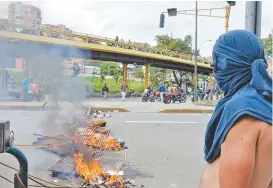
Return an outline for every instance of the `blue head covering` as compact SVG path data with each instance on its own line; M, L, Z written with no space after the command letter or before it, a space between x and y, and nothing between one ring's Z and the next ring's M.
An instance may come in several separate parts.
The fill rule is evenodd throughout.
M266 71L267 63L265 59L263 46L259 38L247 31L243 30L235 30L224 34L217 40L213 48L213 61L212 65L214 69L214 76L220 89L224 92L224 98L219 101L207 126L205 137L205 147L204 145L205 160L210 163L214 161L221 154L221 146L225 139L228 132L239 118L246 115L256 118L271 125L272 123L272 80Z

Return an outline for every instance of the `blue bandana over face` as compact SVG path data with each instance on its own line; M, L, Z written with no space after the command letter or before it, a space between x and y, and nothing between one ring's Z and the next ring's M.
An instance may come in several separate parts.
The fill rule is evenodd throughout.
M209 163L213 162L221 153L221 146L225 139L228 132L239 118L248 115L272 125L272 80L266 70L267 68L267 63L265 59L263 46L259 38L250 32L243 30L234 30L220 36L213 48L213 61L212 65L214 69L214 76L220 89L224 92L224 98L219 101L207 126L205 137L204 154L205 152L205 160Z

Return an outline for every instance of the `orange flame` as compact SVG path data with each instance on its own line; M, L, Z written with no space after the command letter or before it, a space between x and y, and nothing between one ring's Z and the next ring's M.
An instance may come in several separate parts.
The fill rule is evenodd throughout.
M95 133L95 131L93 127L89 127L85 133L82 139L80 139L76 136L73 136L72 138L75 142L79 142L90 146L94 148L105 149L103 150L112 151L118 151L122 150L122 149L119 143L114 139L110 137L109 136L108 134L100 133Z
M107 182L105 183L107 186L118 185L118 187L123 188L124 188L124 181L123 176L119 175L111 175Z
M106 186L118 185L120 188L124 188L124 181L123 176L119 175L113 175L107 176L107 173L102 169L100 164L98 160L92 160L86 163L83 160L83 155L82 153L78 153L73 156L75 157L76 169L77 173L84 178L84 181L88 181L90 180L95 183L99 183L99 179L100 180L104 181Z

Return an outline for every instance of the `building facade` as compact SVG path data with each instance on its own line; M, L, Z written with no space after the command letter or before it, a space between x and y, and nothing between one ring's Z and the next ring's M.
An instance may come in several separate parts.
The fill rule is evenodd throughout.
M21 25L36 27L38 27L41 25L42 19L41 14L41 10L38 8L32 5L27 5L20 2L13 2L15 3L10 3L8 7L8 19L9 23Z

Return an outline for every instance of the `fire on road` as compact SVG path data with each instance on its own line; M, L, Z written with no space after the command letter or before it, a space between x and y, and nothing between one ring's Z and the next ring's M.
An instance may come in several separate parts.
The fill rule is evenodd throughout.
M108 127L113 130L115 138L122 138L128 147L127 151L128 155L126 164L124 168L124 173L136 182L136 184L151 187L165 188L168 187L197 187L202 171L204 163L203 160L203 138L205 125L209 117L208 115L181 114L133 113L114 113L108 122ZM31 144L34 139L33 133L46 134L51 131L41 126L41 120L45 115L46 112L12 111L1 111L0 115L2 119L7 119L11 121L11 128L15 133L15 144ZM56 156L34 149L25 149L22 151L26 154L29 161L30 173L34 173L43 179L47 176L41 172L45 171L57 160ZM8 155L4 154L0 156L0 161L18 168L18 165L15 159L11 158ZM1 167L0 174L12 180L14 172ZM0 184L7 188L14 186L1 179Z

